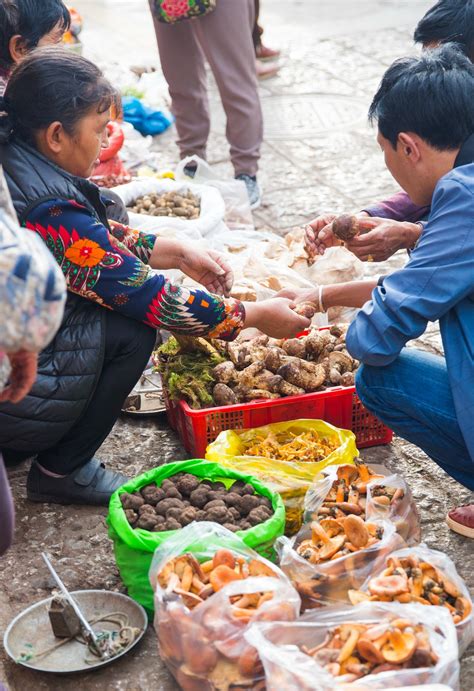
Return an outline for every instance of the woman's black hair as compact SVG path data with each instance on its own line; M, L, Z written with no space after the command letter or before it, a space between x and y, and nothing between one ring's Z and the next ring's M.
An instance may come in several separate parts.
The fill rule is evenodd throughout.
M474 0L439 0L434 6L430 8L419 22L414 33L414 42L426 45L439 43L454 42L458 43L469 58L474 62Z
M425 52L419 57L403 58L395 61L385 74L370 107L369 120L377 122L380 133L396 148L399 134L403 132L415 133L433 147L439 150L453 150L461 146L468 137L474 133L474 66L455 44L446 44L438 48Z
M4 111L0 118L0 143L5 143L12 134L30 144L35 144L35 134L58 120L68 134L73 135L80 120L91 111L102 113L113 107L120 112L120 95L104 76L98 67L85 58L62 48L52 47L38 48L31 53L15 67L8 82L4 97L0 101L0 112Z
M43 36L49 33L56 27L65 32L70 28L70 12L61 0L1 0L0 5L0 69L7 72L11 69L13 62L10 52L10 41L13 36L17 35L21 36L27 51L34 49Z

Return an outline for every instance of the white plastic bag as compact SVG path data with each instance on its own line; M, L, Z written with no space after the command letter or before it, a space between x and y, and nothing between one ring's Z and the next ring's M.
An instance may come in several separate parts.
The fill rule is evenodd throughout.
M244 182L239 180L231 179L221 179L213 170L209 164L198 156L193 156L182 159L176 168L175 177L177 181L183 181L212 186L219 191L225 203L225 222L232 229L238 228L245 229L253 229L254 225L247 190ZM185 174L184 168L191 162L196 165L195 175L191 178Z
M311 537L311 524L304 525L296 536L290 539L284 536L277 539L275 547L279 557L280 567L289 578L301 597L303 610L318 608L336 603L348 603L348 590L360 588L370 574L374 572L390 553L405 546L403 539L397 534L395 525L387 521L375 521L383 531L382 538L370 547L324 562L316 564L311 563L298 554L296 547L300 542Z
M335 688L374 689L398 688L413 685L445 684L452 689L457 689L459 682L458 648L454 626L449 613L441 608L431 608L420 605L401 605L390 603L367 604L350 609L346 607L336 607L306 614L296 622L274 623L270 624L254 623L246 634L247 641L257 648L264 666L267 691L297 690L302 691L331 691ZM422 624L428 634L431 647L438 657L438 661L433 667L420 667L370 674L348 684L341 682L300 649L301 645L311 649L323 642L328 632L341 624L352 622L377 625L398 618L409 619L414 625Z
M178 237L199 240L218 229L225 230L223 222L225 207L221 194L214 187L186 182L179 182L169 179L162 180L151 177L138 177L129 183L115 187L114 191L119 195L126 206L130 206L141 196L151 193L163 194L167 192L173 192L190 191L201 199L200 216L196 219L184 219L176 217L150 216L143 214L129 213L130 221L130 226L146 232L169 237L174 235Z
M194 522L179 531L156 550L150 570L150 581L155 593L155 628L159 641L161 657L183 689L192 691L197 688L208 691L228 689L228 681L248 683L262 674L257 652L245 641L244 634L252 621L295 620L300 610L300 600L296 592L279 568L246 546L244 542L232 532L215 523L205 522ZM158 576L164 566L174 558L190 552L201 563L211 559L219 549L226 549L248 561L257 560L274 573L274 577L262 576L248 578L231 582L192 609L187 608L179 596L162 588L158 581ZM258 608L250 620L237 618L231 603L232 597L263 592L274 595Z
M367 483L366 505L364 518L368 520L378 519L387 520L395 524L398 532L408 545L414 545L419 543L421 534L418 512L409 487L403 477L392 473L385 466L378 464L369 464L368 466L375 475L383 475L383 479L377 478ZM318 519L318 513L325 501L327 496L338 476L345 469L341 467L329 467L324 469L315 479L314 483L305 496L304 506L305 510L304 523ZM376 496L379 487L385 487L400 490L400 498L394 500L389 506L384 506L377 502Z
M470 605L471 610L469 615L460 622L455 625L459 644L460 654L461 656L473 640L474 634L474 617L472 609L473 605L469 591L463 580L459 575L453 562L445 553L428 548L425 544L398 550L389 555L392 558L399 558L413 556L426 563L434 567L453 584L459 591L462 597L466 599ZM387 566L386 559L383 564L380 564L366 580L359 590L367 593L369 590L369 586L371 579L379 576ZM434 608L424 604L427 609L432 609Z

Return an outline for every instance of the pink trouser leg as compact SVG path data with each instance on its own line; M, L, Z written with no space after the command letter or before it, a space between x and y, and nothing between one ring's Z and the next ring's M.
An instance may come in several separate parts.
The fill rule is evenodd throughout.
M218 87L227 119L226 133L230 148L231 159L236 173L256 174L263 135L263 121L258 91L252 35L254 20L254 0L219 0L215 11L199 19L184 21L172 27L156 21L155 25L163 71L169 85L178 132L181 155L192 153L202 154L209 131L209 120L203 59L201 49L210 65Z
M163 74L168 84L172 105L172 112L176 119L176 126L178 134L177 144L182 158L194 154L206 159L206 147L210 129L210 121L206 80L205 58L196 36L194 25L197 20L190 20L179 22L174 26L159 22L154 18L155 29ZM150 7L154 4L151 0Z

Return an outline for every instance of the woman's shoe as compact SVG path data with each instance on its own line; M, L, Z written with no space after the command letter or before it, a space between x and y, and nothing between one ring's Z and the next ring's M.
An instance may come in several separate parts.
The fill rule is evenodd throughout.
M470 504L455 508L448 512L446 519L446 521L450 529L468 538L474 538L474 504Z
M97 459L93 458L86 464L73 473L63 478L52 477L42 472L36 463L32 463L27 479L27 497L30 501L63 504L82 504L108 506L111 495L121 486L130 480L129 478L117 472L105 469L104 465Z
M275 60L280 57L281 51L277 49L273 49L260 43L256 48L256 56L259 60L268 61Z

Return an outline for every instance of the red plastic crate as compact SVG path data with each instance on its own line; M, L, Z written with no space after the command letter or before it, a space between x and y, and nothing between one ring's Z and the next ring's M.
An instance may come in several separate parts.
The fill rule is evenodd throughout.
M164 390L169 424L179 435L187 451L195 458L204 458L207 446L215 440L221 431L232 429L244 429L257 427L272 423L300 419L321 419L341 428L353 430L359 448L391 443L393 432L363 406L355 391L355 387L335 387L329 390L273 400L262 400L234 405L196 410L191 409L185 401L171 402Z

